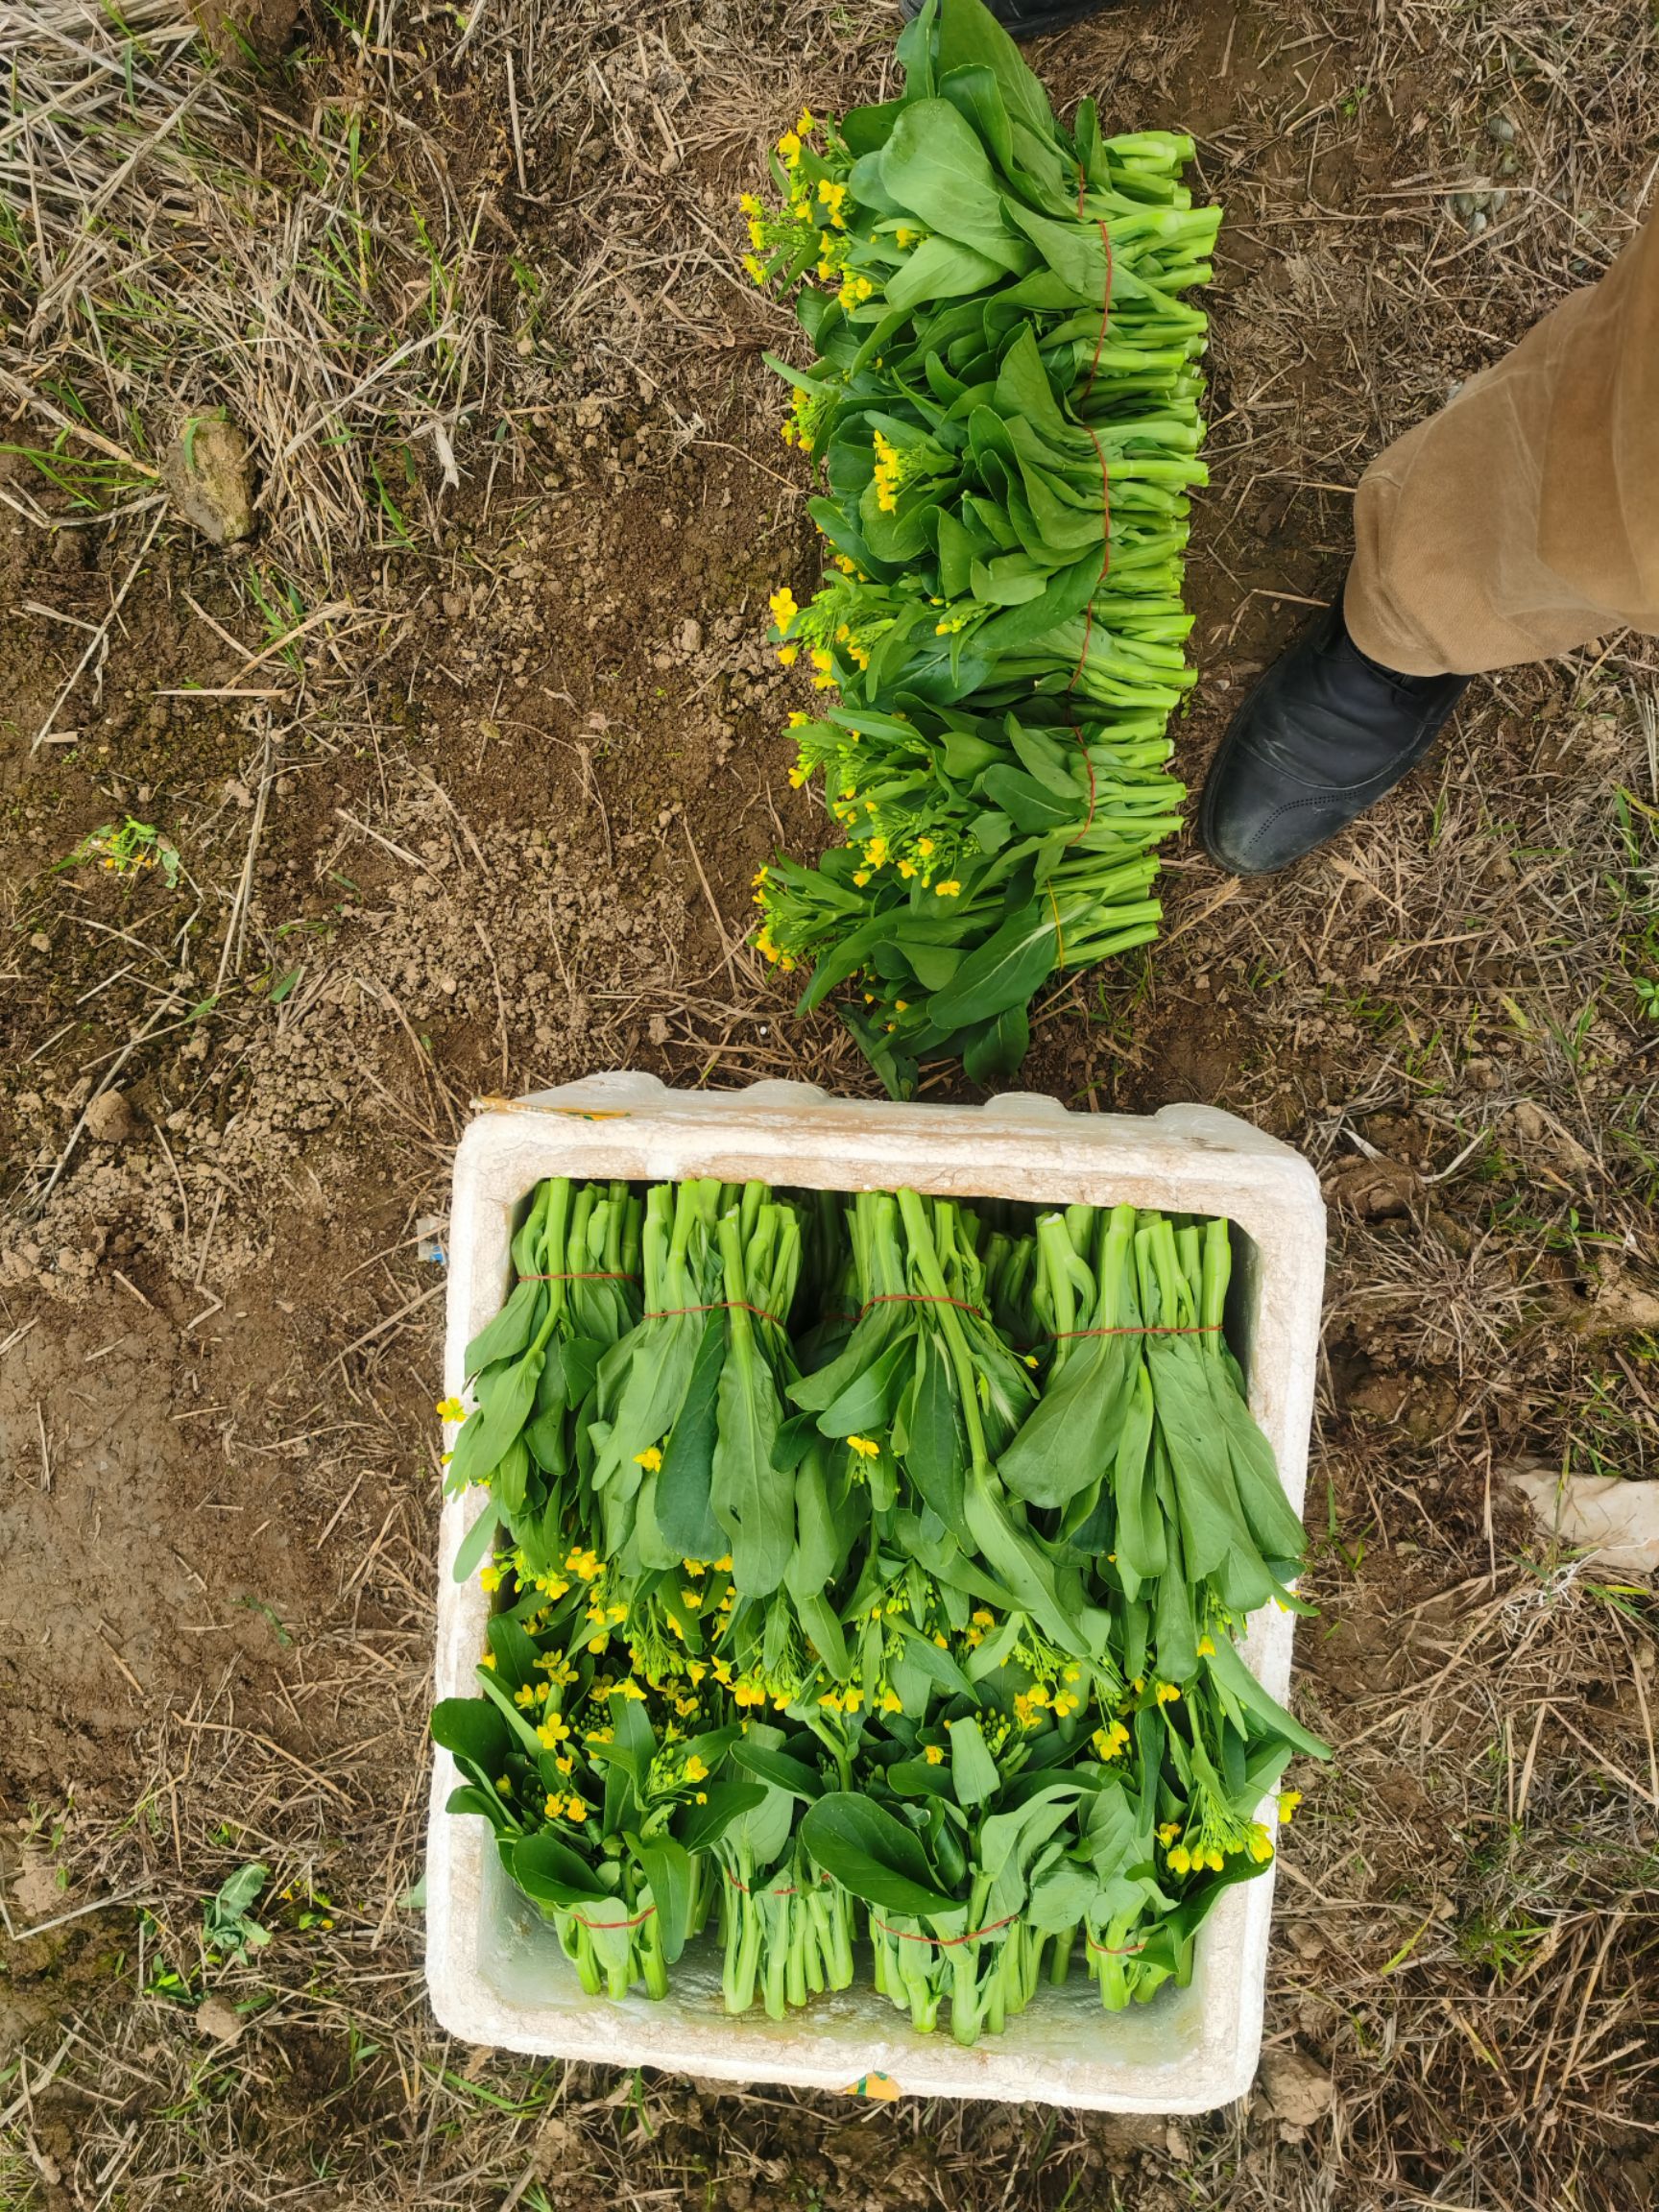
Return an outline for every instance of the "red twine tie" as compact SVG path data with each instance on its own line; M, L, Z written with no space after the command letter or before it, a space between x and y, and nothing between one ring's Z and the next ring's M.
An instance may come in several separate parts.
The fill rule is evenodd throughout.
M981 1309L973 1303L948 1296L921 1293L887 1293L875 1295L867 1301L861 1310L858 1318L878 1305L888 1303L926 1303L950 1306L983 1317Z
M1110 1956L1138 1956L1147 1947L1143 1945L1124 1946L1114 1946L1096 1943L1085 1927L1084 1937L1088 1949L1099 1955Z
M1110 570L1110 492L1108 464L1100 439L1092 425L1084 424L1095 447L1101 469L1103 555L1100 572L1084 612L1084 635L1081 652L1067 689L1074 690L1086 664L1094 620L1093 600ZM1105 290L1100 325L1083 391L1085 400L1091 396L1110 320L1114 260L1107 223L1103 217L1098 222L1105 257ZM1089 831L1095 809L1095 776L1086 744L1074 722L1071 727L1082 751L1089 780L1090 795L1087 818L1072 843ZM1080 172L1078 194L1078 217L1083 220L1087 180Z
M617 1921L598 1922L588 1919L573 1911L570 1916L578 1925L591 1932L625 1930L637 1926L653 1914L657 1908L653 1905L632 1918Z
M942 1948L950 1947L980 1939L1008 1926L1020 1917L1020 1912L1015 1912L997 1922L980 1929L958 1936L942 1937L928 1935L919 1935L892 1928L889 1924L872 1919L872 1925L898 1939L923 1943Z
M783 1331L785 1324L776 1316L745 1301L718 1301L677 1309L662 1310L644 1313L642 1319L649 1320L722 1310L741 1310Z

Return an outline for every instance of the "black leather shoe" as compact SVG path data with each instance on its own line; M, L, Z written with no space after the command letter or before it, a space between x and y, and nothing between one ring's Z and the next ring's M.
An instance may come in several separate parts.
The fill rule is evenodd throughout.
M1418 678L1390 671L1362 654L1346 632L1339 599L1268 669L1238 708L1210 770L1199 809L1198 833L1210 856L1228 872L1246 877L1281 870L1327 841L1391 789L1428 750L1470 680L1459 674Z
M1116 0L984 0L989 11L1015 38L1027 38L1045 36L1116 4ZM923 0L900 0L901 12L906 21L912 20L919 12Z

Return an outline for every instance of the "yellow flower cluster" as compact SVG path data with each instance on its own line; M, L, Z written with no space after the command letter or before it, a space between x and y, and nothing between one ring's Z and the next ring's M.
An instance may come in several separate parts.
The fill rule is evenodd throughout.
M1093 1747L1101 1761L1105 1764L1116 1758L1130 1743L1130 1732L1121 1720L1116 1719L1094 1731L1091 1740Z
M902 480L901 455L880 430L873 431L875 457L874 480L878 506L884 513L895 513L898 507L898 493Z

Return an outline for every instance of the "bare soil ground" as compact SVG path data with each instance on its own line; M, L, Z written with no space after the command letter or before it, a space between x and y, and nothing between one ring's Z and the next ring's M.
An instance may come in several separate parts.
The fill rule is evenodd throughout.
M1659 1474L1659 735L1654 642L1637 637L1475 685L1434 759L1358 830L1282 881L1232 884L1182 845L1155 955L1065 988L1043 1012L1027 1081L1095 1111L1214 1098L1303 1145L1325 1173L1335 1232L1311 1517L1321 1621L1301 1635L1301 1706L1338 1743L1284 1852L1262 2082L1241 2106L1192 2123L715 2091L454 2048L432 2027L418 1969L442 1267L421 1254L469 1098L622 1064L715 1087L781 1073L868 1091L868 1070L829 1021L799 1023L745 944L750 876L775 846L822 838L779 731L796 693L761 645L765 591L813 576L813 538L758 354L789 330L735 269L733 198L797 108L871 95L889 60L886 9L812 0L310 5L282 61L206 79L172 0L129 7L135 44L77 0L19 0L0 26L12 105L0 132L0 981L6 1213L0 1242L0 2206L826 2207L1630 2207L1659 2192L1659 1767L1651 1597L1554 1556L1503 1496L1511 1464ZM1202 679L1180 750L1194 784L1238 691L1342 574L1351 489L1369 455L1608 261L1654 200L1659 98L1653 22L1634 0L1378 0L1377 7L1135 0L1036 50L1059 97L1096 93L1112 125L1190 127L1203 187L1228 207L1214 308L1213 473L1191 565ZM252 439L261 485L254 538L214 550L156 493L159 456L180 415L222 406ZM204 1901L257 1859L272 1940L236 1966L204 1954ZM124 874L69 856L130 815L158 830L178 864Z

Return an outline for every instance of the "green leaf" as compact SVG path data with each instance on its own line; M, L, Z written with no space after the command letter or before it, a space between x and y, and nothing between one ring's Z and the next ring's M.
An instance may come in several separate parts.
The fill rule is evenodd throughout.
M487 1555L497 1526L497 1512L493 1503L487 1503L463 1539L454 1563L453 1579L457 1584L468 1581Z
M537 1903L566 1911L593 1904L614 1905L620 1917L625 1911L624 1902L606 1887L598 1873L573 1849L554 1834L544 1830L521 1838L511 1853L511 1870L520 1888Z
M532 1281L518 1282L501 1310L468 1345L464 1360L464 1371L469 1379L494 1363L515 1358L525 1349L534 1334L537 1307L545 1294L545 1286Z
M685 1397L665 1444L655 1490L655 1518L662 1538L680 1558L709 1559L723 1550L709 1503L717 1431L717 1391L725 1361L725 1324L716 1311L707 1316Z
M528 1681L541 1690L546 1678L537 1672L538 1647L517 1619L511 1613L497 1613L489 1620L486 1630L487 1641L496 1663L495 1673L497 1681L515 1691Z
M688 1933L694 1891L691 1859L683 1844L670 1836L661 1835L634 1841L635 1855L649 1883L659 1925L659 1935L665 1960L671 1965L681 1957Z
M817 1773L801 1762L775 1748L741 1740L733 1746L732 1757L734 1764L757 1778L807 1803L816 1802L824 1793L823 1781Z
M733 1578L745 1598L765 1597L778 1588L788 1565L794 1542L794 1476L774 1466L773 1450L780 1423L780 1407L772 1374L757 1352L746 1372L733 1343L722 1367L717 1387L718 1433L713 1453L710 1507L714 1520L727 1536L733 1562Z
M953 1696L963 1696L978 1702L972 1681L949 1651L935 1643L929 1635L901 1615L894 1618L888 1628L900 1631L907 1660L930 1681Z
M1027 1007L1017 1003L972 1030L960 1033L961 1052L965 1073L972 1081L990 1088L1015 1074L1029 1049L1030 1030Z
M1323 1759L1331 1757L1331 1747L1306 1728L1263 1688L1244 1663L1230 1636L1221 1635L1206 1664L1216 1684L1232 1694L1238 1703L1260 1722L1307 1754Z
M477 1679L486 1697L498 1709L520 1746L533 1760L540 1757L542 1746L536 1729L497 1682L493 1671L480 1667L477 1671Z
M477 1815L487 1820L498 1838L518 1833L518 1822L497 1790L469 1782L453 1790L445 1801L445 1811L452 1815Z
M1054 969L1058 939L1054 914L1049 902L1034 901L1008 918L985 944L967 956L950 983L932 998L928 1010L930 1021L948 1030L985 1021L1014 1005L1025 1003Z
M1221 1430L1208 1378L1216 1363L1190 1339L1151 1336L1144 1340L1158 1423L1173 1479L1187 1575L1195 1583L1217 1572L1231 1549L1248 1551L1252 1541L1236 1491L1225 1430Z
M491 1475L531 1417L545 1354L531 1349L511 1364L480 1375L475 1385L476 1406L461 1428L446 1479L453 1489L461 1489Z
M1032 1885L1024 1915L1027 1925L1040 1932L1060 1931L1084 1919L1098 1884L1093 1870L1072 1862L1063 1862L1037 1878Z
M929 1328L919 1333L916 1382L908 1412L908 1437L903 1468L922 1498L960 1544L970 1544L963 1505L963 1480L968 1459L967 1438L958 1407L953 1368L936 1330Z
M954 1801L954 1792L948 1768L943 1765L934 1765L923 1759L909 1759L897 1762L885 1770L885 1784L896 1797L907 1799L921 1797Z
M1101 1336L1079 1348L1083 1356L1070 1358L998 1460L998 1474L1008 1490L1042 1508L1062 1507L1109 1464L1122 1426L1124 1406L1140 1365L1132 1338Z
M950 1728L951 1773L957 1803L969 1809L995 1796L1000 1785L1000 1775L996 1763L984 1742L978 1722L971 1717L958 1718Z
M994 1476L975 1469L971 1473L966 1491L966 1514L976 1548L985 1562L1013 1594L1015 1605L1032 1616L1051 1641L1075 1657L1088 1657L1087 1646L1062 1604L1055 1586L1052 1561L1044 1547L1012 1521Z
M1009 228L1008 214L1020 214L997 188L991 167L977 135L954 107L943 99L928 99L906 105L879 156L881 181L887 193L933 231L968 247L999 269L1021 276L1034 264L1031 249Z
M941 1893L918 1838L911 1829L868 1800L848 1792L831 1792L809 1807L801 1824L801 1837L815 1863L853 1894L886 1911L923 1918L958 1910L958 1901Z
M735 1821L765 1803L768 1792L760 1783L712 1782L704 1792L705 1803L683 1806L674 1817L674 1831L685 1849L693 1855L710 1850Z
M902 1387L909 1361L910 1343L903 1339L892 1345L866 1370L856 1376L818 1416L817 1428L826 1437L838 1438L885 1430L889 1426Z
M1025 62L1008 31L979 0L941 0L937 30L937 65L941 76L968 67L984 64L993 73L1008 113L1040 137L1053 137L1058 130L1050 104L1039 79Z
M936 234L924 240L887 281L883 294L890 307L908 310L931 301L979 293L997 282L1005 273L1005 263L950 237Z
M1076 824L1083 817L1084 798L1074 786L1062 798L1021 770L1005 765L989 770L980 781L983 796L1007 813L1023 835L1041 834Z
M429 1727L433 1742L493 1788L511 1748L512 1733L497 1708L482 1697L442 1699L434 1705Z

